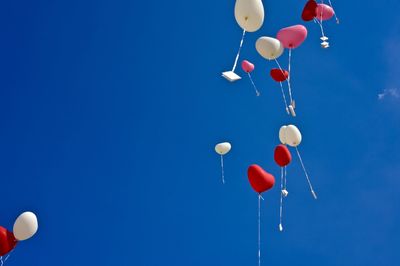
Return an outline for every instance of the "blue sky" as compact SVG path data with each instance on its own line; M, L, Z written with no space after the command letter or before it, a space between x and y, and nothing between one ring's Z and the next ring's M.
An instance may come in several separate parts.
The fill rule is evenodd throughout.
M286 202L285 233L277 232L279 191L276 187L265 195L262 218L263 265L372 265L395 265L398 260L399 186L399 98L391 92L379 100L378 95L399 87L398 52L399 32L398 1L333 1L342 24L325 23L332 47L325 51L319 47L319 29L315 23L306 23L310 36L293 54L292 81L298 116L294 120L283 113L280 89L267 75L273 64L262 59L253 48L259 36L274 36L280 28L301 23L300 14L305 1L263 1L267 14L261 31L247 35L241 59L248 59L256 65L253 77L262 94L257 98L247 79L232 84L220 77L220 72L231 68L242 32L233 16L234 1L76 1L2 1L0 7L0 118L0 168L3 202L0 206L0 224L10 229L17 215L26 210L37 212L40 226L37 236L17 247L6 265L138 265L149 266L172 265L257 265L257 197L248 184L246 170L251 163L258 163L278 178L280 169L273 163L273 148L279 143L278 130L282 124L295 123L303 133L303 141L299 148L319 196L318 202L312 199L297 159L289 167L289 197ZM230 141L234 147L225 159L226 185L221 185L219 159L212 149L219 141ZM280 60L285 66L287 54Z

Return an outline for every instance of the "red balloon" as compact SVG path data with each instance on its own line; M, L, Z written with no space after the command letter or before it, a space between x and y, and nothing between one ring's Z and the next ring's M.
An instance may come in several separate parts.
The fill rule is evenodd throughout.
M270 73L271 77L277 82L282 82L289 78L289 72L285 70L277 69L279 68L275 68L270 71Z
M5 228L0 226L0 256L3 256L8 253L14 249L18 242L13 233L9 231Z
M317 15L317 2L314 0L309 0L306 4L303 10L302 15L302 19L305 21L310 21L314 19Z
M291 154L288 148L284 145L280 144L275 148L274 155L274 159L277 164L282 167L286 166L287 165L291 162L292 158Z
M275 183L275 179L274 176L268 173L258 165L254 164L255 165L251 165L248 169L248 177L250 184L255 191L259 193L265 192L273 187Z

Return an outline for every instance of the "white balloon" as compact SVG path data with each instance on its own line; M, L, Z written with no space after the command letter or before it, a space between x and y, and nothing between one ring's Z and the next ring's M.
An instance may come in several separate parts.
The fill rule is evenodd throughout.
M293 125L288 125L286 131L286 137L287 143L289 146L296 147L300 144L302 140L302 136L301 133L297 127Z
M279 57L283 54L284 50L284 48L282 44L278 39L270 37L267 37L263 36L265 37L260 37L256 42L256 49L259 54L266 59L271 60L277 59Z
M222 142L224 143L220 143L215 146L215 150L218 154L223 155L227 154L231 149L231 144L228 142Z
M37 232L38 228L38 223L37 218L35 214L31 212L24 212L17 218L14 224L13 229L13 233L16 239L20 241L26 240L30 238Z
M258 30L262 26L264 19L264 9L263 4L261 0L237 0L235 4L235 16L236 20L240 27L248 32L254 32Z
M286 132L287 126L282 126L279 131L279 138L281 142L281 143L285 145L287 142L286 136Z

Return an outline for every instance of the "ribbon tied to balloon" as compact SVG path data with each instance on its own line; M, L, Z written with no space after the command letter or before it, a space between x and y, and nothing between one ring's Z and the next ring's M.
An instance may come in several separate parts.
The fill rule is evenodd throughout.
M244 72L246 72L255 91L256 95L256 96L260 96L260 93L255 84L251 75L251 73L255 68L254 64L246 60L243 60L241 65Z
M282 43L283 47L289 49L288 68L288 72L289 74L287 79L290 99L290 104L288 108L293 117L297 115L294 110L296 106L292 96L292 88L291 83L293 75L291 69L291 64L292 50L299 47L303 43L307 37L308 32L306 28L302 25L296 25L284 28L283 28L277 32L277 39Z
M286 145L280 144L281 145L277 145L274 151L274 159L277 165L279 165L281 169L281 183L280 187L281 191L280 196L280 208L279 210L280 214L279 231L283 231L282 217L283 215L283 199L287 197L288 195L286 178L287 174L286 166L290 164L292 157L290 152Z
M316 200L317 196L314 190L308 174L299 151L298 147L300 144L302 140L302 135L299 129L294 125L289 125L287 126L282 126L279 131L279 138L281 142L283 145L287 145L295 148L297 154L308 183L311 193Z
M218 143L215 147L215 149L216 153L220 155L221 171L222 182L223 184L225 183L224 172L224 163L223 156L230 152L231 148L231 144L228 142L221 142L223 143Z
M260 166L256 164L252 164L254 165L249 166L247 173L249 182L254 191L258 193L258 265L261 266L261 201L262 197L261 194L273 188L275 183L275 179L273 175L267 172Z
M254 32L260 29L263 24L264 20L264 8L263 4L261 0L237 0L235 4L234 13L236 21L243 31L238 51L236 55L232 70L223 72L222 75L223 77L232 82L239 80L241 77L235 73L235 71L237 64L243 45L246 32Z
M280 30L277 34L276 38L264 36L259 38L256 43L256 49L259 54L264 58L268 60L274 60L278 66L280 73L277 69L273 69L270 73L271 77L276 81L280 83L281 89L282 94L285 105L286 112L294 117L296 116L295 109L295 102L292 96L292 92L291 79L292 75L291 68L291 60L292 50L300 46L304 42L307 37L307 29L302 25L295 25L293 26L287 27ZM285 48L289 49L289 53L288 70L284 70L279 63L277 59L283 54ZM288 106L282 83L283 81L287 81L288 87L289 97L290 103Z

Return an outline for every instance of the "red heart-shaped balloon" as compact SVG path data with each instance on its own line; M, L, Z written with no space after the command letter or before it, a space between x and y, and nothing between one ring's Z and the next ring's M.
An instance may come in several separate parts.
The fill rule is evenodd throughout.
M279 68L275 68L270 71L270 73L271 77L277 82L282 82L289 78L289 72L285 70L277 69Z
M18 242L13 233L9 231L5 228L0 226L0 256L3 256L8 253L12 250L14 249Z
M255 191L259 193L265 192L273 187L275 183L275 179L274 176L268 173L258 165L254 164L255 165L251 165L248 169L248 177L250 184Z
M306 4L303 10L302 15L302 19L305 21L310 21L314 19L316 17L317 13L317 2L314 0L309 0Z
M277 164L282 167L286 166L287 165L291 162L292 158L291 154L288 148L284 145L280 144L275 148L274 155L274 159Z

